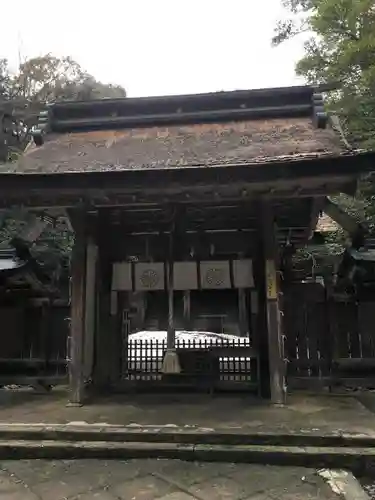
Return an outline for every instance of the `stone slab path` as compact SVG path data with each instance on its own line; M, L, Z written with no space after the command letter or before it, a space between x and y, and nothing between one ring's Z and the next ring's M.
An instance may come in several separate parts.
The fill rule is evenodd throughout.
M29 391L10 391L0 390L0 424L15 423L29 424L33 423L62 424L73 422L101 423L124 426L133 424L159 426L171 425L178 426L196 426L208 429L228 428L240 430L245 433L258 432L281 434L300 432L321 435L336 435L342 433L375 435L375 414L366 409L355 397L326 395L318 396L310 396L303 394L291 394L288 398L287 405L282 408L275 407L246 395L226 397L218 396L181 394L169 395L152 394L144 395L111 395L107 397L96 397L88 404L80 408L66 408L69 395L65 390L56 389L50 393L42 395Z
M160 460L105 461L101 460L51 461L43 460L0 461L0 500L189 500L317 500L336 500L340 498L315 470L296 467L278 467L241 464L203 463Z

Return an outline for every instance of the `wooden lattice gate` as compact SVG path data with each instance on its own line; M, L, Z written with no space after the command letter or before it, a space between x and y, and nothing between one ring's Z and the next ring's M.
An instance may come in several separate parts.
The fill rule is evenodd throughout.
M315 379L321 380L329 375L331 355L332 350L329 333L329 323L327 302L324 288L317 284L297 284L289 287L284 296L284 321L286 338L285 343L285 350L288 363L288 385L298 384Z

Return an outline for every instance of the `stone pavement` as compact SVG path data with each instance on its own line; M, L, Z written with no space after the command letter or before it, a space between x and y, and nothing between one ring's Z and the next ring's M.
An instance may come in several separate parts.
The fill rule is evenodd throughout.
M167 425L184 426L197 426L203 428L240 428L245 432L292 433L298 431L307 431L321 434L356 433L370 435L375 433L375 415L364 407L355 397L327 395L316 396L294 393L288 396L287 405L281 408L272 406L247 394L232 396L210 396L206 394L185 394L111 395L107 397L94 397L90 403L80 408L66 408L69 395L66 390L56 389L50 393L42 395L29 391L0 391L0 423L29 423L65 424L71 422L105 423L123 426L133 424L159 426Z
M0 461L0 500L195 500L318 500L338 500L339 497L315 470L295 467L277 467L254 465L219 463L203 463L160 460L107 461L99 460L56 461L35 460Z

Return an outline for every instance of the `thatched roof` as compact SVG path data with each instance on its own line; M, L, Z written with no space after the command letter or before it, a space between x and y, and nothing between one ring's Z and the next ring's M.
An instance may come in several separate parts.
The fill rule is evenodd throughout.
M338 136L329 126L322 104L322 98L312 87L292 87L283 89L271 89L159 98L120 99L75 103L59 103L49 108L42 118L36 141L40 146L32 145L17 162L0 165L0 172L33 173L50 173L104 171L159 168L204 167L237 164L259 165L274 162L284 162L322 156L339 156L345 149Z

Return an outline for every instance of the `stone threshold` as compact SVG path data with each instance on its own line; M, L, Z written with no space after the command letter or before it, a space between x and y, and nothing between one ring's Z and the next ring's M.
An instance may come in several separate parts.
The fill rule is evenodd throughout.
M31 441L41 441L89 442L128 443L134 442L143 443L162 443L204 445L226 445L231 446L244 445L302 447L310 446L314 447L367 448L375 447L375 433L358 434L341 431L329 432L317 429L301 429L297 430L287 429L271 431L254 431L247 427L233 427L207 428L195 426L179 426L171 424L162 426L143 425L133 424L122 426L99 423L93 424L82 422L73 422L66 424L53 424L39 423L35 424L9 423L2 422L0 426L0 440Z
M253 463L268 465L287 465L320 468L338 468L350 470L355 474L361 474L375 466L375 448L314 447L308 446L304 447L292 446L222 445L132 442L81 441L23 440L0 440L0 460L21 459L123 459L176 459L194 461Z

